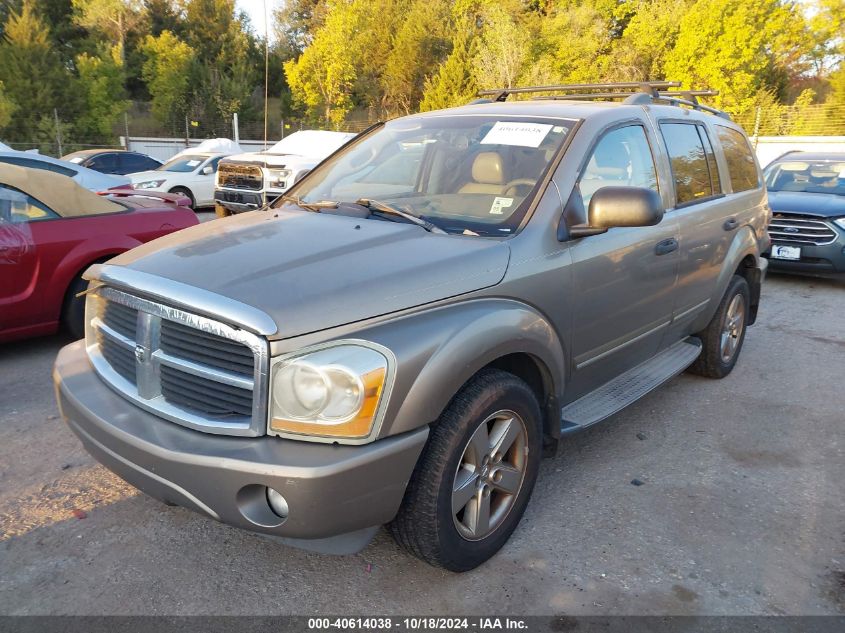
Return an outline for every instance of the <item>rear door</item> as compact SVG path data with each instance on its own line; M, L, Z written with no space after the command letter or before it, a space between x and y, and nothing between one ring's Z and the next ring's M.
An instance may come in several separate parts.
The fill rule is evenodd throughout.
M690 333L689 329L699 315L706 310L712 300L718 276L739 223L736 215L741 209L726 195L729 189L724 183L714 149L714 136L704 122L695 120L660 119L657 124L668 152L674 191L674 206L667 212L677 220L680 230L680 255L678 285L676 291L672 333L679 336Z
M664 334L671 318L678 259L678 227L673 217L667 215L657 226L613 228L606 233L582 238L574 242L571 250L575 291L571 299L574 305L571 346L572 379L567 389L567 401L575 398L656 354L662 346ZM567 205L566 213L584 213L593 194L604 186L637 186L659 190L654 148L656 140L643 121L636 120L613 126L600 134L591 151Z

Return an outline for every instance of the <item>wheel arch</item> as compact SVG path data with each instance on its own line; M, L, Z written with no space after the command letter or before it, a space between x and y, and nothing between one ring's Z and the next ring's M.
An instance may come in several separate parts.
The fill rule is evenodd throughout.
M381 437L404 432L436 421L462 387L476 374L486 368L497 368L508 372L524 380L535 393L544 415L544 434L551 439L559 436L560 416L558 403L565 379L565 352L554 328L544 316L530 306L509 299L480 299L433 310L391 323L387 330L364 337L380 343L393 350L397 358L398 370Z
M756 319L757 309L759 302L762 279L762 269L758 262L760 256L757 238L751 228L746 226L742 228L732 241L724 257L721 269L707 310L695 322L703 327L712 319L718 308L720 302L726 291L732 277L737 274L746 278L751 288L751 309L749 315L749 326Z

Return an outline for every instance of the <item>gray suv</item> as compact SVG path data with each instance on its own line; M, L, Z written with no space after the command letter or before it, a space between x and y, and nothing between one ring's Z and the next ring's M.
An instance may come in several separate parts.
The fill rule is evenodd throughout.
M196 226L142 246L88 271L87 336L61 350L53 372L62 416L94 458L149 495L231 524L316 550L341 553L360 550L384 523L406 550L435 565L462 572L483 563L505 544L526 509L543 454L553 452L561 437L607 418L685 369L714 379L728 375L737 361L748 325L755 321L765 267L770 214L758 166L743 131L722 114L698 104L696 93L665 90L676 84L665 83L563 86L534 89L546 98L510 101L508 90L467 106L399 118L377 126L343 146L269 208Z

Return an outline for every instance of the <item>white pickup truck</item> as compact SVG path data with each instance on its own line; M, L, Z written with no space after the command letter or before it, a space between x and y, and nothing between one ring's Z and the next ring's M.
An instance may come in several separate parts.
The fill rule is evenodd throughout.
M296 132L284 138L266 151L228 156L219 163L214 197L217 215L224 216L256 209L272 202L325 158L356 135L352 133L310 130Z

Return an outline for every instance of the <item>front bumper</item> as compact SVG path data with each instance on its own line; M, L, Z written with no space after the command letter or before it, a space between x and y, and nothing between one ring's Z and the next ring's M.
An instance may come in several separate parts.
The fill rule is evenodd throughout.
M777 244L801 248L801 260L784 260L771 257L771 251L763 255L769 259L770 269L774 272L782 272L815 276L832 277L845 276L845 232L837 228L838 233L837 238L834 242L821 246L803 243L793 243L786 241L778 241Z
M266 204L270 204L277 198L285 192L283 190L271 189L264 191L253 191L222 189L216 189L214 193L215 202L220 205L236 213L244 212L260 208Z
M233 526L284 538L291 544L324 551L345 552L356 551L365 545L378 526L392 520L399 507L408 481L428 436L428 427L363 446L347 446L304 442L273 437L245 438L206 434L179 426L135 407L104 384L92 369L81 340L60 350L52 373L62 416L90 453L107 468L152 497L196 511ZM289 514L284 520L272 513L266 500L266 486L275 489L287 499Z

